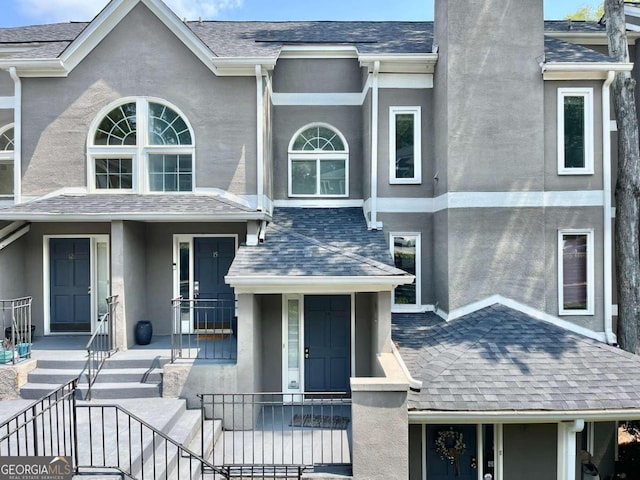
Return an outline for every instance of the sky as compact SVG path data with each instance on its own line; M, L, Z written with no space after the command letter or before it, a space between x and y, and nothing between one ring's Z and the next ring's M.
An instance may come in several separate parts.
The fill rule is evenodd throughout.
M433 20L433 0L324 0L315 2L300 0L164 0L181 18L195 20L201 17L205 19L236 20ZM0 27L6 27L70 21L86 21L90 20L107 4L109 0L0 0ZM545 0L545 19L559 19L585 5L598 6L602 0Z

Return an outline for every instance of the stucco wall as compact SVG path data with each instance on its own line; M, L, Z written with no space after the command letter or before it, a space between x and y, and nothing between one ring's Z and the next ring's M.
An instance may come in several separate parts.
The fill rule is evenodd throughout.
M144 5L139 4L67 78L24 78L23 131L24 144L23 153L24 195L39 195L64 187L86 186L86 144L89 126L102 108L114 101L126 96L152 96L171 102L182 111L195 130L197 186L221 188L239 194L256 192L256 90L254 77L215 77Z
M433 196L433 189L434 161L433 157L434 127L432 120L433 98L433 89L379 89L379 98L378 175L378 193L380 197L401 197L420 198ZM390 185L389 165L390 157L389 144L390 113L388 109L393 106L421 106L421 151L422 183L417 185Z
M449 219L449 210L445 210L434 213L433 218L433 245L431 249L433 253L433 287L434 299L438 308L446 312L450 311L449 297L448 293L449 289L449 227L448 223Z
M10 75L7 71L0 70L0 96L14 96L14 82Z
M259 295L262 322L261 329L261 340L262 356L260 360L261 376L261 391L270 392L275 392L282 391L282 347L283 343L282 328L282 295Z
M372 375L372 365L375 360L371 351L373 317L374 303L377 295L368 293L358 293L355 297L355 310L356 314L355 325L355 377L367 377Z
M27 250L27 240L23 237L0 251L0 299L13 299L31 295L26 287L25 281L26 269L26 260L25 253ZM42 334L41 328L38 333Z
M279 93L319 93L358 92L362 91L361 82L361 71L357 59L279 59L274 70L273 81L273 91Z
M520 480L555 480L557 476L557 428L555 424L516 424L514 425L504 425L504 478L516 478Z
M363 194L362 189L363 162L362 145L362 113L360 107L353 107L343 106L337 107L279 106L274 108L274 130L273 134L274 142L273 146L274 158L274 199L288 199L288 146L294 134L301 128L308 124L316 122L328 123L341 132L346 139L349 149L349 198L356 199L361 199Z
M134 334L136 323L141 320L147 320L147 295L149 291L146 280L147 266L147 259L145 255L146 245L145 225L138 222L123 222L123 233L122 256L124 289L121 293L124 298L128 348L135 344L135 338ZM156 330L155 334L162 333Z
M423 480L422 471L422 457L423 453L422 448L422 431L423 427L422 425L410 424L409 427L409 480Z

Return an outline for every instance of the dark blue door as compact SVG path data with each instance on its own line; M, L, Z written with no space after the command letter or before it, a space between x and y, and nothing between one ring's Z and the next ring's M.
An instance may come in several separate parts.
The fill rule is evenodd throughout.
M427 449L427 480L477 480L478 476L477 469L477 427L473 425L427 425L426 433ZM456 458L453 462L448 458L443 459L438 450L438 438L444 446ZM455 449L456 440L461 439L464 444L464 452Z
M229 330L233 327L232 322L235 315L235 297L233 289L225 283L224 278L228 272L235 255L235 239L227 237L195 237L194 242L194 297L199 300L195 305L194 319L196 329L203 330Z
M305 348L305 391L311 392L324 391L349 391L350 366L351 350L351 320L350 296L304 296Z
M91 332L91 316L90 239L51 238L49 246L50 250L50 332Z

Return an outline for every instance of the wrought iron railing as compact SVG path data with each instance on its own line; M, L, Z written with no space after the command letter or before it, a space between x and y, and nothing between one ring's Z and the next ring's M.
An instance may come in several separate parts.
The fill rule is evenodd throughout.
M237 357L237 330L236 307L234 299L186 299L179 297L172 300L173 321L172 336L172 362L179 358L193 358L230 361L235 361Z
M77 437L75 415L75 394L77 378L55 390L0 424L0 456L68 456L76 458L77 448Z
M22 298L9 300L0 300L0 315L1 319L3 340L0 346L0 363L4 364L9 363L15 364L23 359L30 358L33 338L33 331L31 314L32 300L31 296Z
M292 472L311 469L321 466L339 466L351 468L351 399L348 393L323 393L312 394L274 393L220 394L200 394L202 423L208 418L221 423L221 428L213 430L219 432L214 440L213 464L229 473L233 477L248 472L281 471L280 476L295 476Z
M106 360L116 351L115 342L116 307L118 300L118 295L107 297L107 312L100 317L97 326L86 347L88 355L87 369L88 379L87 399L91 400L92 387L96 379Z

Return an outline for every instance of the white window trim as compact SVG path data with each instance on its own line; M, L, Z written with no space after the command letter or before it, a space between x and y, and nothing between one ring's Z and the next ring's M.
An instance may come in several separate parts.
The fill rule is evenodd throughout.
M349 147L345 137L337 128L329 124L320 122L314 122L306 125L297 130L290 140L288 151L288 197L295 198L349 198ZM293 150L293 145L300 134L306 130L315 127L323 127L334 131L339 137L346 149L342 151L327 151L321 150L313 151ZM320 173L320 163L324 160L343 160L345 163L345 194L319 194L321 182ZM294 194L292 183L292 160L315 160L316 164L316 188L318 193L314 194Z
M576 87L572 88L558 88L557 93L557 143L558 175L589 175L594 174L594 93L592 88L583 88ZM584 138L585 144L584 146L585 166L581 168L569 168L565 166L564 135L564 101L565 97L583 97L585 105L584 120Z
M13 165L15 170L15 150L0 150L0 164L5 165ZM9 130L15 127L15 123L10 123L0 128L0 135ZM14 193L10 194L0 194L0 199L11 199L15 197ZM12 179L13 187L13 191L16 192L16 181L15 179L16 173L14 169L14 174ZM15 129L14 131L14 149L15 147Z
M94 119L89 129L87 144L87 182L89 193L110 194L134 193L175 195L196 192L196 154L195 149L196 141L194 131L186 115L176 106L162 99L153 97L125 97L104 107ZM149 191L149 154L162 154L191 155L192 161L192 192L179 192ZM115 108L126 103L136 103L137 131L137 146L116 146L94 145L95 133L102 120ZM157 103L168 107L176 112L188 126L191 137L192 144L188 146L172 145L168 146L158 145L150 145L149 140L148 125L149 103ZM97 189L95 185L95 160L99 158L129 158L133 159L133 189Z
M422 184L421 165L422 164L421 151L421 106L391 106L389 109L389 184ZM413 116L414 120L414 178L396 178L396 116L400 114L409 114Z
M595 278L594 238L594 229L564 229L558 231L558 309L559 315L569 315L573 316L594 315L594 300ZM583 310L568 310L564 309L564 300L563 279L564 275L563 268L563 237L566 235L587 235L587 308Z
M395 304L395 289L391 291L392 313L407 312L422 312L421 287L421 266L422 261L421 256L421 232L390 232L389 237L389 247L392 258L394 258L394 241L396 237L415 237L416 249L416 271L415 275L416 293L416 304Z

